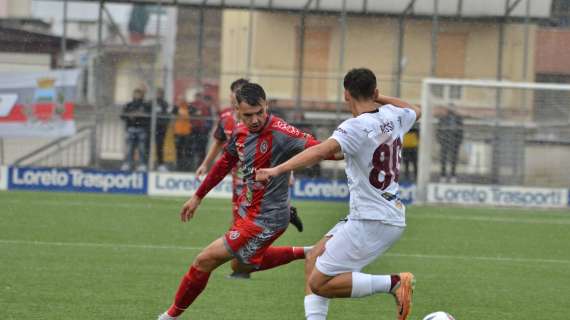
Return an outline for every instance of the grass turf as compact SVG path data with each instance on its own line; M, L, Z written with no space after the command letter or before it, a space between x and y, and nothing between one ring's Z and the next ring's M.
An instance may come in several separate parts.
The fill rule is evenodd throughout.
M133 196L58 193L0 192L0 319L153 319L169 305L182 275L200 249L222 234L230 223L229 200L205 199L194 220L187 224L180 223L177 216L184 199L153 198ZM428 313L438 310L448 311L458 319L568 319L570 290L570 212L469 208L410 207L408 211L408 227L403 237L388 253L366 268L365 272L383 274L411 270L418 277L412 319L420 319ZM298 261L275 269L254 274L251 281L225 279L230 267L223 266L213 274L207 288L182 319L249 319L303 319L303 263ZM275 244L309 245L316 241L347 212L345 203L296 202L305 225L305 232L299 233L292 227ZM393 298L385 294L361 299L334 300L331 304L329 319L396 319Z

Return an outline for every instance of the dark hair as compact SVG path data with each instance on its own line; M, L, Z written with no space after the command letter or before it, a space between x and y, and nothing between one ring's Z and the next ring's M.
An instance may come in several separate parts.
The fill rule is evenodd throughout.
M253 83L245 83L236 93L236 97L238 104L242 102L246 102L249 106L258 106L262 104L262 100L266 100L266 95L264 90L259 84Z
M351 70L345 75L344 80L344 88L349 92L351 96L357 100L366 100L374 98L374 93L377 86L377 82L374 73L370 70L366 68L356 68Z
M249 80L242 78L240 78L232 82L230 88L232 92L236 92L238 90L244 85L248 83L250 83Z

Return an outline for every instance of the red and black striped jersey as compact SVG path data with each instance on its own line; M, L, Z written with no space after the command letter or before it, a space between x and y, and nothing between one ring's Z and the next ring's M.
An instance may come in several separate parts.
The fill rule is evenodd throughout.
M319 143L315 138L291 125L277 117L270 115L263 129L259 132L251 132L241 123L236 126L222 156L216 163L196 193L198 197L203 198L237 163L238 169L238 177L243 183L238 199L240 216L254 220L257 224L269 228L285 228L289 221L288 193L289 189L289 173L285 173L266 182L255 182L255 169L274 167L284 162L305 149Z

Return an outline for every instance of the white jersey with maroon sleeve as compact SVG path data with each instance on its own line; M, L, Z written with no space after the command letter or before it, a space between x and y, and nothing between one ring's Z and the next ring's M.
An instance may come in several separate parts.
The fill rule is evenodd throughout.
M384 105L374 112L368 112L345 121L336 129L331 138L336 140L340 145L346 160L346 172L350 193L350 208L349 219L372 220L379 220L387 224L398 226L405 226L405 208L397 196L399 192L399 176L403 136L412 126L416 120L416 113L410 109L399 108L392 105Z

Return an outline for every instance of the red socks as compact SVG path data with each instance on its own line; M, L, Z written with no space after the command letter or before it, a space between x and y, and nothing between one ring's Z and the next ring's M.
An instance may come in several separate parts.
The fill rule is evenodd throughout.
M209 272L202 272L192 266L182 279L178 289L176 293L174 302L167 312L169 316L176 317L183 313L192 303L201 292L203 291L207 284L210 274Z
M167 312L170 317L178 317L187 309L206 287L210 274L209 272L203 272L192 266L182 279L176 293L174 302ZM270 269L278 266L283 265L295 260L305 258L304 247L269 247L263 256L260 268L257 271Z
M305 258L304 247L292 247L288 246L286 247L269 247L264 253L260 267L256 271L260 271L270 269L278 266L283 265L295 260Z

